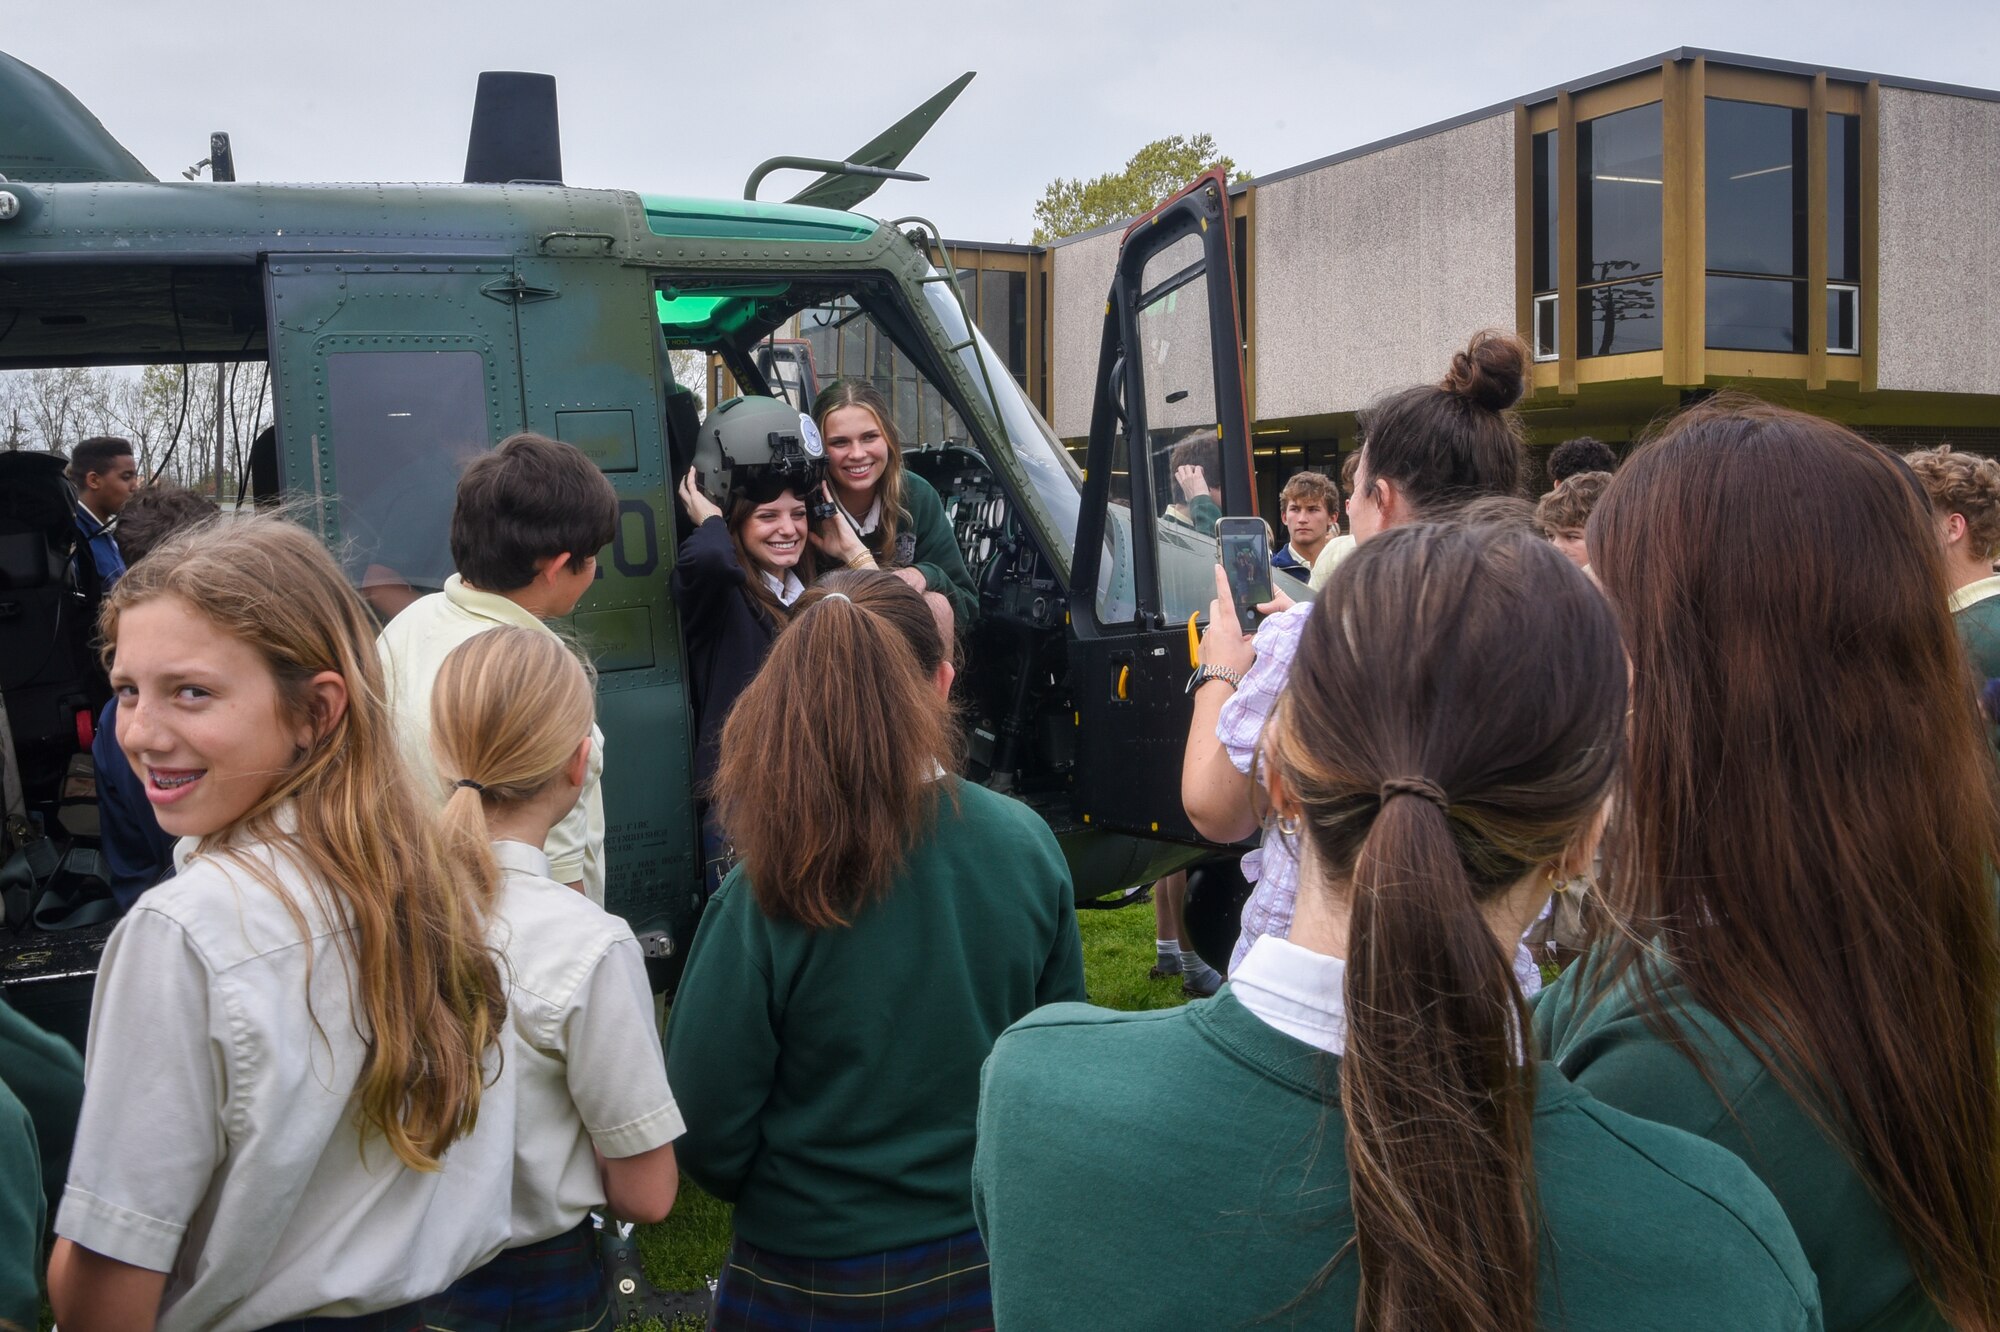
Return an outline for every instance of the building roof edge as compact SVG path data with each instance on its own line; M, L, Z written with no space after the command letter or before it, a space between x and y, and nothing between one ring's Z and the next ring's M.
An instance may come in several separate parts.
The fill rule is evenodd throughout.
M1565 92L1573 94L1640 74L1668 63L1699 58L1736 67L1807 76L1824 71L1830 79L1859 83L1877 82L1886 87L2000 102L2000 90L1985 89L1696 47L1684 46L1559 83L1533 92L1288 167L1231 186L1232 195L1248 185L1269 185L1509 113L1517 105L1532 107ZM1134 219L1126 218L1051 242L1046 248L1052 250L1128 227Z

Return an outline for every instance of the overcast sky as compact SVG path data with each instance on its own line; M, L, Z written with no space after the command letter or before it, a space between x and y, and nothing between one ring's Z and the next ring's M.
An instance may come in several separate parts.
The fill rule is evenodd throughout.
M1208 131L1241 167L1263 174L1683 45L1975 86L2000 87L2000 4L1990 0L1710 0L1614 5L1598 0L1524 0L1476 5L1387 0L1362 5L1163 0L1015 0L986 4L728 0L724 3L377 0L227 4L193 0L0 0L0 47L66 84L155 173L166 178L205 155L209 130L228 129L244 180L458 180L478 71L525 68L558 76L567 180L573 184L733 198L756 163L778 153L834 157L851 151L967 68L979 75L906 164L932 183L888 185L863 211L930 216L951 237L1027 241L1033 203L1050 179L1109 171L1154 137ZM764 196L782 199L807 178L783 174L766 183Z

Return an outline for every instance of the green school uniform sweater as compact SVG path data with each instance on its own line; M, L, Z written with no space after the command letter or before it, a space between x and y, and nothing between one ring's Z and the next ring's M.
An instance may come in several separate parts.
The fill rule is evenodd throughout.
M942 799L934 828L917 842L886 897L855 912L848 927L815 931L764 916L742 866L733 871L705 909L675 1001L666 1037L669 1080L688 1126L676 1153L688 1176L735 1206L735 1233L758 1247L793 1257L836 1258L883 1252L972 1230L969 1180L980 1065L1001 1031L1040 1004L1083 997L1082 962L1070 874L1051 831L1026 805L949 777L958 805Z
M974 1172L974 1204L988 1249L997 1329L1337 1329L1354 1327L1359 1268L1350 1252L1316 1291L1311 1283L1353 1234L1336 1059L1269 1027L1224 989L1216 999L1158 1013L1120 1013L1072 1004L1042 1009L1003 1035L985 1069ZM1821 1326L1812 1277L1776 1203L1741 1163L1712 1145L1601 1105L1545 1064L1539 1067L1533 1144L1544 1227L1540 1253L1541 1325L1570 1332L1817 1329Z
M37 1138L30 1114L5 1083L0 1083L0 1326L9 1322L24 1331L38 1326L40 1250L47 1217Z
M1724 1146L1756 1172L1783 1208L1817 1277L1827 1331L1944 1329L1946 1325L1919 1287L1894 1227L1841 1145L1825 1136L1745 1044L1669 977L1661 994L1703 1056L1722 1093L1686 1058L1644 1023L1628 978L1593 1006L1586 956L1537 999L1533 1024L1542 1049L1572 1081L1603 1102Z
M27 1330L37 1326L42 1242L46 1221L63 1189L83 1091L81 1057L71 1044L47 1032L0 1000L0 1319L10 1319Z
M923 478L905 469L902 482L903 521L899 522L898 546L908 548L907 556L883 549L883 529L880 525L862 541L886 568L907 564L923 575L927 590L941 592L952 604L958 629L962 636L980 613L979 596L964 562L951 521L936 490ZM838 569L838 562L821 564L823 569Z
M1990 679L2000 677L2000 595L1988 595L1956 609L1953 615L1954 625L1971 660L1981 684Z

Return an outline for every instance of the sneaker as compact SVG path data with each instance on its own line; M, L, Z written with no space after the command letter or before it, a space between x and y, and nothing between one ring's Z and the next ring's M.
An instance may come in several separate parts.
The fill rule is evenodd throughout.
M1184 961L1181 968L1183 976L1183 994L1190 998L1205 998L1213 996L1224 982L1224 977L1206 963L1197 959L1190 965Z
M1159 979L1182 974L1183 969L1179 954L1156 953L1156 961L1149 973L1150 979Z

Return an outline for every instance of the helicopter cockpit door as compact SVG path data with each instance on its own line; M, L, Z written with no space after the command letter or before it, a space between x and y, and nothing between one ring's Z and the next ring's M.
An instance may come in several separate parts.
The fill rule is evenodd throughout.
M1077 808L1094 827L1200 841L1182 810L1179 773L1193 703L1184 691L1191 669L1189 623L1214 597L1215 524L1223 514L1255 514L1227 181L1212 171L1127 230L1107 304L1097 375L1071 603L1079 746L1076 773Z

